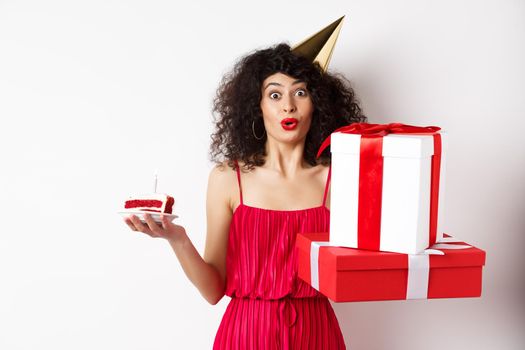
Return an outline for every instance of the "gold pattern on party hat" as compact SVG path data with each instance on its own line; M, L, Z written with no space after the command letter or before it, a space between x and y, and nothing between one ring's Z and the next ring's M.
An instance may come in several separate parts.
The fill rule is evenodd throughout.
M336 42L345 16L343 16L337 20L315 34L295 45L291 49L292 52L305 57L314 62L318 62L322 70L326 72Z

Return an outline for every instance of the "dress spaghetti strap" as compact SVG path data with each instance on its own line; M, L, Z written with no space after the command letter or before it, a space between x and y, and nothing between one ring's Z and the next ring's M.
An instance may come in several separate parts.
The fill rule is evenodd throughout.
M330 182L331 178L331 166L330 164L328 174L326 182L324 194L322 206L325 207L326 203L326 200L328 192Z
M240 199L240 203L242 206L243 202L242 190L241 183L240 174L240 170L239 165L237 160L235 160L234 163L235 163L237 176L239 189Z

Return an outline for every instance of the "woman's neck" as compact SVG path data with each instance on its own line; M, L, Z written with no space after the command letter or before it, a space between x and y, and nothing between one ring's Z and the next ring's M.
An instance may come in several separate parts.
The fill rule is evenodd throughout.
M266 146L266 155L264 168L275 171L279 173L286 178L294 177L299 171L309 166L304 160L304 141L299 143L291 144L287 144L268 139Z

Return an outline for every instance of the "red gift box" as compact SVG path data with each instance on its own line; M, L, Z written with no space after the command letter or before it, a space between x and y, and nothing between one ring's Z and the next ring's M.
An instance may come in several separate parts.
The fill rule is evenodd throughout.
M398 300L426 298L448 298L477 297L481 296L482 276L482 268L485 262L485 252L462 242L458 244L449 236L434 246L423 254L412 255L328 246L329 233L298 234L296 244L298 251L298 276L335 302L359 301Z

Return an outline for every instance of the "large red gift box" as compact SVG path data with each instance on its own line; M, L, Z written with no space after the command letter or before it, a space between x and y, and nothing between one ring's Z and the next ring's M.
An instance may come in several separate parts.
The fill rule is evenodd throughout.
M482 276L482 268L485 262L485 252L479 249L462 242L458 242L449 236L423 253L414 255L363 250L351 248L329 246L329 233L314 233L298 234L296 244L298 251L298 276L335 302L393 300L436 298L448 298L477 297L481 296Z

